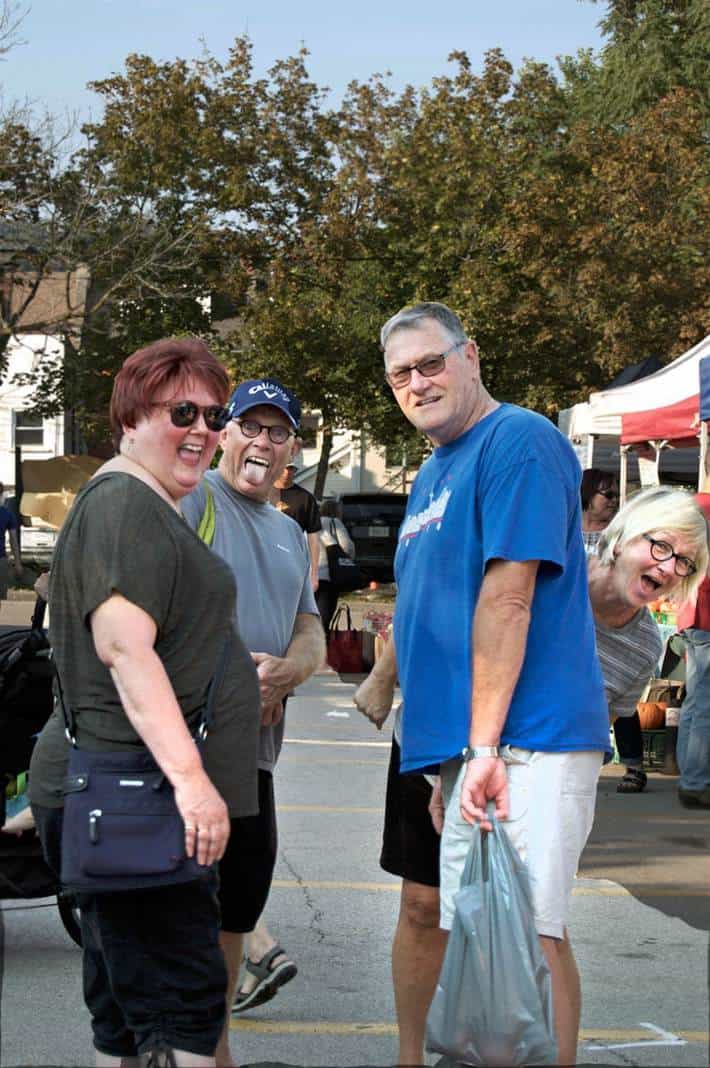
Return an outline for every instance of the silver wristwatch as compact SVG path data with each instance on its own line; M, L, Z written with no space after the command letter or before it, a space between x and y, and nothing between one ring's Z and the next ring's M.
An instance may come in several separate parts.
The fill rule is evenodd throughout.
M479 758L495 758L500 757L499 746L495 745L493 746L467 746L462 751L462 758L464 762Z

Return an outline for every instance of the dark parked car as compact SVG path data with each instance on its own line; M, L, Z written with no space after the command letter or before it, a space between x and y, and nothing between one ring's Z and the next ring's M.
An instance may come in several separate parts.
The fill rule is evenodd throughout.
M382 582L393 582L393 563L399 528L404 517L408 498L406 494L374 492L364 493L342 494L338 499L338 512L355 545L357 561L363 571L370 579Z

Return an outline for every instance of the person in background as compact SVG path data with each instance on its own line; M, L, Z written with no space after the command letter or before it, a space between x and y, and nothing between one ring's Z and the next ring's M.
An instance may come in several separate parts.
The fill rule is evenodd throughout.
M427 1014L435 991L447 942L447 932L440 927L440 832L434 827L429 807L432 799L431 777L421 773L400 774L402 709L401 703L395 713L386 787L380 868L401 879L399 912L391 949L391 970L399 1038L398 1063L402 1065L423 1064ZM356 708L380 730L392 708L397 680L396 656L393 641L388 640L380 657L352 697Z
M224 406L229 388L226 371L201 340L182 338L157 341L126 359L114 383L109 415L118 455L100 468L78 495L60 531L49 581L50 637L66 703L74 713L78 746L97 752L148 749L174 789L176 804L185 825L185 852L204 866L204 876L186 883L142 890L82 893L80 897L84 966L84 997L91 1015L97 1065L133 1064L146 1055L152 1064L211 1066L225 1017L226 969L220 945L216 865L228 841L231 817L256 813L259 689L256 667L235 629L235 582L229 567L195 535L181 516L181 500L198 485L210 463L229 414ZM44 727L32 755L29 780L30 801L46 858L52 870L59 873L64 781L69 749L59 708ZM214 706L214 721L200 754L193 735L201 719L212 679L226 652L226 665Z
M590 468L583 471L580 489L582 505L582 527L584 544L586 553L594 552L601 533L608 524L617 510L619 502L619 488L616 476L597 468Z
M18 580L22 578L23 572L23 566L18 535L19 521L10 509L5 506L5 495L4 484L0 482L0 601L7 598L10 581L10 564L6 552L6 534L8 534L13 555L13 569Z
M293 518L305 533L309 551L311 583L314 593L318 587L318 578L320 553L319 532L321 528L320 511L315 497L307 490L293 481L299 466L297 460L292 458L274 483L272 501L278 509Z
M583 472L580 489L582 505L582 527L585 550L589 556L595 555L602 532L617 511L619 500L618 482L615 476L598 468L589 468ZM647 776L643 767L643 740L639 716L635 706L632 713L626 712L613 717L616 746L620 761L625 765L627 771L617 786L617 793L640 793L647 785Z
M337 587L331 580L327 551L328 547L338 544L344 553L351 559L355 559L355 546L344 524L336 515L336 501L329 499L322 502L320 509L321 521L321 528L318 533L319 545L318 586L315 595L324 630L327 636L331 621L337 607L339 592Z
M660 634L647 606L658 598L675 596L682 601L693 595L707 567L708 555L705 519L690 495L683 491L660 486L636 494L617 514L600 536L596 553L590 556L588 566L590 596L595 622L597 649L604 679L610 717L617 737L638 750L638 759L631 762L626 758L626 771L617 789L625 793L640 792L646 786L647 776L643 770L642 739L636 706L644 687L653 673L662 650ZM625 734L619 726L629 724Z
M676 754L680 772L678 795L681 804L689 808L710 808L710 578L705 576L697 591L697 598L691 597L678 617L678 629L682 632L686 642L687 662L686 695L681 707ZM702 493L695 497L706 518L710 520L710 494Z

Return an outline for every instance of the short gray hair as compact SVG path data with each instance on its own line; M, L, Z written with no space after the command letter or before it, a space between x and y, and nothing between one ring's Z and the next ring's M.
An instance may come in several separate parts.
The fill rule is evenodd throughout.
M675 599L681 602L689 600L705 577L709 563L708 540L708 525L700 508L689 492L671 487L658 486L636 493L617 514L601 534L598 545L598 559L601 566L611 566L614 562L616 550L621 551L625 544L646 534L662 531L677 533L687 538L693 544L696 573L681 580Z
M390 336L396 331L403 329L419 329L427 320L436 322L445 329L450 336L453 343L464 343L468 341L468 337L458 316L444 304L437 302L421 302L402 309L389 319L381 329L380 341L383 352Z

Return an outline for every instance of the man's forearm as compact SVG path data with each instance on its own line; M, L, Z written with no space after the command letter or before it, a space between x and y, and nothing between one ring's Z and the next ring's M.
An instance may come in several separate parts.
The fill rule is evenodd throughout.
M385 643L382 653L374 665L371 672L371 677L376 679L383 684L386 684L394 689L397 683L397 669L396 652L393 633L391 634Z
M296 618L293 634L284 658L289 662L293 679L292 685L297 686L311 676L316 669L322 664L325 657L325 643L322 625L319 617L304 613L299 613Z
M472 634L472 654L473 672L471 724L469 740L470 745L495 745L499 742L508 713L510 702L517 683L524 660L537 565L520 565L501 561L492 564L484 579L474 615Z
M312 577L317 578L318 574L320 554L320 538L318 532L308 532L307 539L310 561L310 572Z

